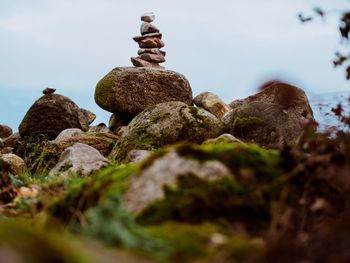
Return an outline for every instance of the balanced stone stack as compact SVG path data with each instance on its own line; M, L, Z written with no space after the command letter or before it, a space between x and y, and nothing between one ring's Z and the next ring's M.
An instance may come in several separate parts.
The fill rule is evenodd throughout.
M159 50L165 46L164 42L162 40L162 35L157 27L151 24L155 19L155 15L151 12L152 13L146 13L141 16L141 21L143 21L141 28L141 36L137 36L133 38L135 42L137 42L140 48L138 51L138 57L132 57L131 60L135 67L146 67L163 68L158 64L165 62L165 58L166 52Z

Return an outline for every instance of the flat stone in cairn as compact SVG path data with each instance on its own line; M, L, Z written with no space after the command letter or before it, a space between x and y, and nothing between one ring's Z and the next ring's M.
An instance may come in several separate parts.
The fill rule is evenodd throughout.
M155 14L152 12L147 12L149 13L145 13L141 15L141 21L145 22L149 22L150 23L154 21L155 19Z
M156 33L160 32L158 28L150 23L146 22L143 22L141 26L141 34L144 35L150 33Z
M132 57L131 61L135 67L142 67L163 68L157 63L161 63L165 62L165 58L166 52L159 50L165 46L164 42L162 40L162 34L157 27L151 24L155 19L154 13L146 13L141 16L141 21L143 21L140 31L141 31L141 36L137 36L132 39L139 44L140 49L138 52L139 57Z

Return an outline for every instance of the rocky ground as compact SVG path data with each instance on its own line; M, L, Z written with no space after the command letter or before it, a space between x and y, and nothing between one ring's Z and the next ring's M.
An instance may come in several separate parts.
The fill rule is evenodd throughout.
M350 136L347 129L321 133L316 131L317 125L305 94L301 89L282 83L273 83L250 97L227 104L214 94L207 92L193 98L190 84L182 74L160 68L141 67L137 68L115 68L97 83L95 98L97 105L112 113L109 124L91 125L96 116L91 112L80 108L71 100L48 89L29 109L16 134L6 125L0 125L0 262L202 262L349 262L350 254L349 210ZM346 128L350 127L349 118L340 106L332 110Z

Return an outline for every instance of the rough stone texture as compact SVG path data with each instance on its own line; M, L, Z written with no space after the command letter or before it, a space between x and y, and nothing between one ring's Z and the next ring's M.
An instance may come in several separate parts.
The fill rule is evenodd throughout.
M154 21L155 19L155 14L152 12L148 12L141 15L141 21L148 22L150 23Z
M225 133L216 138L210 139L207 140L202 143L203 145L210 144L214 144L231 143L239 143L244 144L243 142L232 135L230 134Z
M101 133L109 133L110 131L110 129L105 125L107 124L101 123L95 126L91 127L90 127L88 132Z
M139 57L132 57L131 60L132 64L136 67L146 67L159 69L163 69L164 68L157 63L155 63L149 62L144 60Z
M157 48L142 48L144 49L139 49L138 51L138 55L144 54L145 53L156 54L166 56L166 52L161 50Z
M0 204L6 204L10 202L15 198L16 198L17 194L16 190L8 173L4 171L8 170L7 169L6 167L0 167ZM0 209L0 215L2 211ZM6 249L5 252L6 254ZM1 256L0 258L1 260Z
M59 161L55 167L50 171L50 175L59 175L64 177L68 177L69 173L74 173L86 176L108 165L110 162L104 157L94 148L88 145L80 143L77 143L72 146L66 149L62 154Z
M140 48L163 48L165 45L163 41L160 38L156 37L147 37L147 38L142 40L139 42L138 43Z
M158 28L154 25L148 22L143 22L140 29L142 35L148 34L151 33L158 33L160 32Z
M109 120L109 129L113 132L115 133L119 131L122 127L127 126L130 122L132 120L128 119L125 119L120 117L115 114L112 114Z
M255 95L249 97L243 100L235 101L229 105L234 109L224 117L224 122L229 129L231 134L246 142L256 143L263 146L270 147L281 147L286 144L295 143L303 131L303 122L308 118L313 118L313 113L309 104L306 94L300 89L287 84L277 83L266 88L261 92Z
M90 120L86 111L81 109L70 99L64 96L56 94L51 94L49 95L45 95L38 99L30 108L19 126L19 132L22 137L27 136L35 136L41 134L47 135L49 139L55 139L60 132L69 128L78 128L87 131L89 127Z
M107 156L109 155L119 137L113 134L109 133L102 133L89 132L85 133L80 133L73 135L75 136L68 137L57 142L58 146L62 149L65 149L75 144L76 143L80 143L88 145L94 148L99 151L102 155Z
M4 146L5 147L14 147L17 142L18 141L22 138L21 137L19 133L17 132L15 133L3 140Z
M71 138L78 134L84 133L81 129L75 128L69 128L71 129L66 129L64 130L57 136L53 142L57 144L57 143L61 143L60 142Z
M21 174L27 171L27 167L24 160L18 156L14 154L8 153L10 154L4 154L0 155L0 162L2 165L0 166L4 166L8 167L7 172L9 172L13 174Z
M162 40L162 34L160 33L149 33L141 36L137 36L133 38L134 41L138 43L144 40L148 39L152 39L156 38L160 40L161 38Z
M169 102L156 105L147 109L134 118L128 126L124 129L120 139L119 139L110 156L120 161L124 159L129 151L134 149L153 150L165 145L173 144L181 141L185 141L195 143L202 143L205 139L214 138L222 134L224 129L222 122L210 113L202 109L187 105L181 102Z
M127 162L134 163L140 162L146 159L150 155L151 151L143 150L132 150L128 153L127 158Z
M86 118L87 119L89 124L90 124L96 119L96 115L92 112L88 110L84 109L81 108L80 110L81 118L84 119Z
M185 175L194 174L203 179L211 181L219 180L225 177L233 177L233 176L225 165L218 161L212 161L200 162L197 160L184 158L179 156L176 151L170 151L170 152L154 161L149 167L132 177L127 191L123 197L123 203L126 209L136 214L138 214L150 204L156 200L164 198L163 185L176 186L177 178Z
M194 103L196 106L201 107L205 109L213 114L217 117L221 119L225 114L231 110L231 108L223 101L216 95L210 92L205 92L200 94L194 98Z
M2 138L3 139L8 137L12 135L13 133L12 129L9 126L5 125L0 125L0 138Z
M165 62L165 59L163 55L161 54L157 55L157 54L144 53L139 56L140 59L145 60L149 62L156 63L161 63Z
M159 69L145 68L127 68L116 68L106 75L97 85L95 93L95 101L100 107L110 112L114 113L123 118L130 119L132 118L148 107L153 106L159 103L171 101L181 101L192 106L192 91L188 80L182 75L177 72Z

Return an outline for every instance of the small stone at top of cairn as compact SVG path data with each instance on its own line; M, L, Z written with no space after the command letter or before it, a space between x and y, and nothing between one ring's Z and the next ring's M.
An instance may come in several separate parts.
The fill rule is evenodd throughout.
M43 94L47 95L52 94L57 90L52 88L47 87L43 90Z
M145 67L164 68L158 64L165 62L165 58L166 52L159 50L166 45L162 42L162 35L159 30L155 25L151 24L155 19L155 14L151 12L147 13L141 15L141 21L143 21L140 30L141 36L137 36L133 38L135 42L137 42L139 46L138 55L137 57L132 57L131 60L135 67Z

